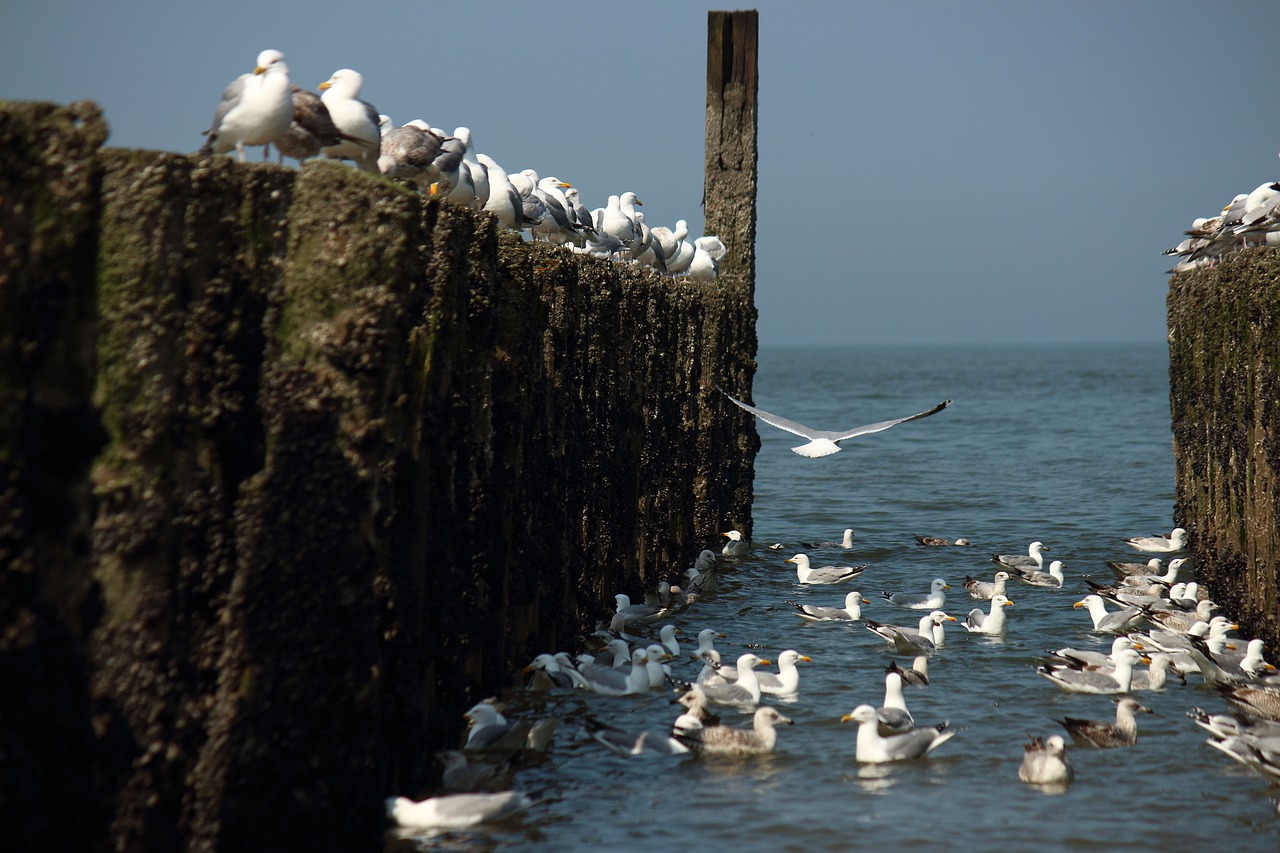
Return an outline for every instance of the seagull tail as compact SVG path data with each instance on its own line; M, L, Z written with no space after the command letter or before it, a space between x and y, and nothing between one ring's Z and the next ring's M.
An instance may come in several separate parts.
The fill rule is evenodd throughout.
M798 454L807 458L817 458L824 457L839 452L842 448L834 442L827 439L816 439L806 444L791 448L793 452Z

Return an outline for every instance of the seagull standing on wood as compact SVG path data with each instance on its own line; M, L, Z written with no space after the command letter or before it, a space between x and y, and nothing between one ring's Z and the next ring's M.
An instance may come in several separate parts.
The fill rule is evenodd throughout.
M245 162L245 146L269 145L289 131L293 116L293 96L284 55L277 50L264 50L259 54L254 72L240 76L225 88L205 142L199 152L201 156L224 153L236 149L240 161Z
M735 404L759 418L767 424L807 439L809 443L791 448L794 453L810 458L818 458L841 451L840 442L858 436L882 431L901 423L930 416L948 407L952 401L947 399L929 410L906 417L854 427L841 431L818 430L749 405L737 399L717 386L719 390Z

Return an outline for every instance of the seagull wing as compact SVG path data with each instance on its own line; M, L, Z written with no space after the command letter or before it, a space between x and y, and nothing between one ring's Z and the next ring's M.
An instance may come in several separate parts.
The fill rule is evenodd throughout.
M929 410L906 417L855 427L851 428L832 437L832 440L837 442L858 436L882 431L898 424L930 416L939 412L951 405L952 400L945 400ZM770 421L757 411L766 422ZM807 435L804 433L796 433L800 435Z
M717 385L716 388L738 406L759 418L765 423L804 438L812 440L823 436L823 432L752 406L741 401L729 394ZM879 427L883 429L893 425L893 421ZM916 415L915 417L921 417L925 415Z

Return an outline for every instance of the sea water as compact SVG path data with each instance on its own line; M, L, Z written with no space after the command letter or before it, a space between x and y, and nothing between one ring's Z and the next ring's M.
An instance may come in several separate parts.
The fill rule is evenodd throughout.
M1185 716L1195 706L1219 712L1226 704L1196 677L1136 696L1156 713L1140 715L1137 746L1104 751L1067 747L1077 778L1063 793L1050 793L1017 780L1027 736L1063 734L1056 717L1114 719L1111 697L1068 694L1034 672L1046 649L1068 645L1107 650L1112 638L1093 632L1085 609L1071 606L1089 591L1082 578L1111 579L1105 560L1146 560L1122 542L1123 537L1170 532L1174 500L1166 346L1027 346L762 348L752 398L757 406L818 428L840 428L909 415L951 398L954 404L932 417L845 442L843 452L821 459L805 459L788 450L803 440L762 424L755 484L753 551L741 560L722 561L720 591L674 618L687 643L708 626L728 635L717 643L727 661L748 649L773 660L787 647L805 653L798 699L775 703L795 724L782 727L775 754L748 759L617 757L581 732L588 715L624 728L665 728L679 712L667 692L612 698L577 691L507 696L513 716L554 713L564 718L549 754L518 772L515 785L540 799L529 813L491 828L421 840L422 847L588 850L730 849L736 851L816 850L1113 851L1275 850L1280 848L1279 790L1204 744L1206 734ZM959 733L926 759L883 766L861 765L854 758L856 727L839 719L859 703L882 704L885 668L894 657L889 646L861 625L809 624L796 617L788 600L839 607L852 588L871 600L863 615L892 624L916 624L921 614L878 600L882 591L924 591L935 576L951 583L946 610L960 619L975 605L963 589L965 575L992 580L994 553L1021 553L1036 539L1066 565L1064 589L1035 588L1010 580L1007 637L971 635L949 622L944 647L930 660L931 685L906 689L906 701L918 725L946 722ZM787 558L802 550L799 541L839 540L846 526L856 531L853 551L811 550L814 564L869 564L849 585L801 587ZM919 548L912 534L968 538L969 547ZM699 668L686 659L672 662L676 676L693 680ZM728 725L749 726L750 716L729 710L722 715Z

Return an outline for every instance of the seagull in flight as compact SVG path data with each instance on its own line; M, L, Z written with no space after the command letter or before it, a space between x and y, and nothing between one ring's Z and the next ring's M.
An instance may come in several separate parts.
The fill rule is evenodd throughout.
M945 400L929 410L906 417L834 431L818 430L749 405L737 399L716 385L716 388L738 406L759 418L765 423L809 440L806 444L791 448L794 453L810 458L819 458L841 451L840 442L854 437L882 431L901 423L919 419L938 413L950 405L952 400Z

